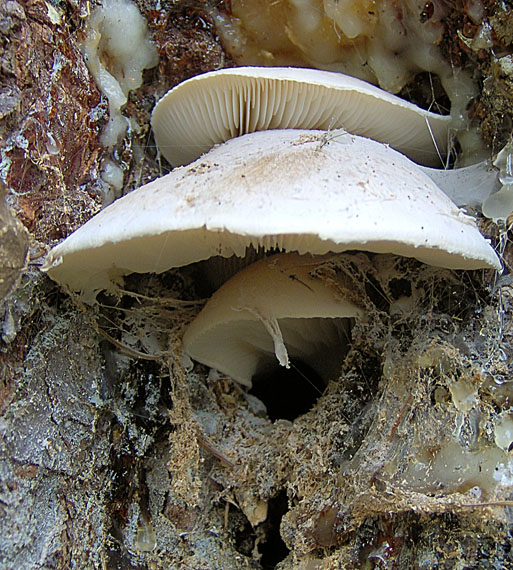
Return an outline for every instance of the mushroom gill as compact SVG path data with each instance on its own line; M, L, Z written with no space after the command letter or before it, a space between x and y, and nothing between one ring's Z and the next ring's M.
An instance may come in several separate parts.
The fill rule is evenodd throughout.
M426 174L459 206L464 205L480 209L483 203L503 205L502 194L495 193L500 187L496 169L489 159L455 169L442 168L452 130L456 124L454 117L432 113L357 78L341 74L311 69L293 68L243 67L209 72L184 81L165 94L155 107L152 114L152 126L157 144L164 157L174 166L188 163L219 143L250 132L274 129L322 129L327 131L342 128L349 132L389 144L419 164ZM497 207L492 211L490 206L486 209L496 218Z
M438 166L447 148L450 117L429 112L357 78L342 74L310 69L290 68L245 67L224 69L197 76L181 83L167 93L155 106L152 116L152 127L158 147L164 156L173 166L186 164L197 158L216 144L247 133L272 129L334 129L343 128L349 132L386 143L422 164Z

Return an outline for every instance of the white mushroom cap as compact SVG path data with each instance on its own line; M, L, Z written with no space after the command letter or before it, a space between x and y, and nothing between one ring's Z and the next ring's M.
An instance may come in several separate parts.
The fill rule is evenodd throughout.
M343 347L348 344L350 318L361 316L363 311L340 295L321 279L312 276L315 269L325 261L325 257L289 253L275 255L256 262L235 275L216 292L187 330L183 339L184 350L191 358L218 370L243 384L251 386L251 379L255 374L264 372L278 363L288 368L290 364L289 358L299 358L322 376L330 376L341 362L344 352Z
M250 132L272 129L332 129L343 128L349 132L387 143L420 164L440 166L440 156L446 152L451 118L426 111L364 81L342 74L312 69L294 68L241 67L216 71L197 76L180 84L168 92L155 106L152 117L152 125L157 145L166 159L173 165L187 164L209 150L214 145Z
M432 265L457 269L500 268L499 260L488 242L479 232L473 219L459 210L417 166L398 152L378 142L342 132L284 130L258 132L228 141L187 167L179 168L127 195L106 208L49 253L44 268L53 279L75 290L92 291L106 287L119 276L133 272L161 272L215 256L243 256L247 247L271 249L317 254L355 250L397 254L415 258Z

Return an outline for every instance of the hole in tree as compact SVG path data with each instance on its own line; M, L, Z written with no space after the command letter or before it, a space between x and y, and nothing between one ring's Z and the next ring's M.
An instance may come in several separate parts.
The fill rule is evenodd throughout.
M354 323L353 318L326 318L315 317L298 319L288 318L280 319L278 323L283 337L283 343L286 348L290 364L289 368L279 364L270 337L265 333L266 340L258 345L264 347L256 372L252 378L252 388L249 392L265 403L270 420L286 419L291 421L310 410L324 391L329 382L337 378L351 342L351 329Z
M427 72L418 72L404 88L399 92L399 96L410 101L420 107L438 114L445 115L450 114L451 104L450 99L445 90L438 75Z
M365 284L365 290L370 299L374 303L377 308L383 311L388 311L390 304L388 298L377 279L372 276L367 276L367 280Z
M412 291L411 282L406 279L402 278L400 279L394 279L390 281L389 286L390 291L394 299L399 299L402 297L409 297L412 295Z
M257 375L253 379L253 386L250 392L265 404L269 418L273 421L279 419L286 419L291 421L310 410L324 390L327 383L311 367L299 360L292 360L289 369L279 365L266 373Z
M288 503L285 491L281 491L277 496L269 501L267 520L263 523L265 531L266 540L258 546L261 554L261 558L260 562L263 570L273 570L279 562L285 559L289 552L289 550L281 538L280 529L281 519L288 509Z

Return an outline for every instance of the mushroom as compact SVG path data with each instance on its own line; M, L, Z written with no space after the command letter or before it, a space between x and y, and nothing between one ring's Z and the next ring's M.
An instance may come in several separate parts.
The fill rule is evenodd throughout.
M310 69L292 68L243 67L224 69L199 75L181 83L167 93L155 106L152 117L152 125L157 145L164 156L172 166L187 164L217 144L250 132L272 129L332 129L343 128L352 133L387 143L421 164L439 166L447 147L451 118L426 111L364 81L339 73Z
M416 258L428 264L456 269L499 268L500 264L495 252L479 232L473 219L458 209L414 163L393 149L378 142L341 131L327 133L320 131L279 130L257 132L227 141L187 167L181 167L125 196L104 209L49 253L44 268L53 279L91 298L97 290L111 287L120 277L129 273L162 272L216 256L244 256L248 247L318 254L356 250L393 253Z
M311 273L324 259L325 254L355 250L411 256L431 265L457 269L500 268L500 263L492 247L479 232L473 219L459 210L413 162L387 145L342 131L282 130L255 132L226 142L192 163L146 185L111 204L50 252L44 268L53 279L92 300L99 289L111 289L120 277L132 272L161 272L217 256L244 256L248 248L296 253L280 258L264 259L230 280L211 300L184 337L185 349L193 358L227 373L248 386L253 375L269 365L273 352L281 365L289 366L288 350L295 359L301 351L305 362L327 370L337 364L323 356L330 339L347 337L351 320L363 314L362 309ZM221 297L232 305L222 307Z
M183 339L184 350L190 357L224 373L247 386L251 386L254 375L263 375L276 367L276 362L290 369L291 359L301 361L325 380L333 377L340 365L350 334L350 326L355 317L361 317L364 311L314 274L316 269L328 261L330 256L311 256L307 254L286 253L273 255L253 263L230 279L215 293L187 330Z
M429 112L357 78L327 71L295 68L241 67L210 72L192 78L171 89L155 106L152 116L152 126L158 147L169 163L175 166L189 163L218 143L254 131L274 129L330 129L343 128L349 132L387 143L418 163L423 170L457 205L478 208L499 189L498 170L488 160L457 169L439 169L450 137L451 117Z

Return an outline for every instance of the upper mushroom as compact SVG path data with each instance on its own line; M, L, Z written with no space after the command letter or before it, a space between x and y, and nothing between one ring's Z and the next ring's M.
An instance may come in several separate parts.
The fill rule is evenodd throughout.
M342 74L310 69L243 67L216 71L197 76L180 84L167 93L158 103L153 111L152 126L157 144L165 158L174 166L186 164L197 158L216 144L246 133L271 129L332 129L343 128L349 132L387 143L417 162L426 165L439 166L448 144L450 117L431 113L361 80Z

